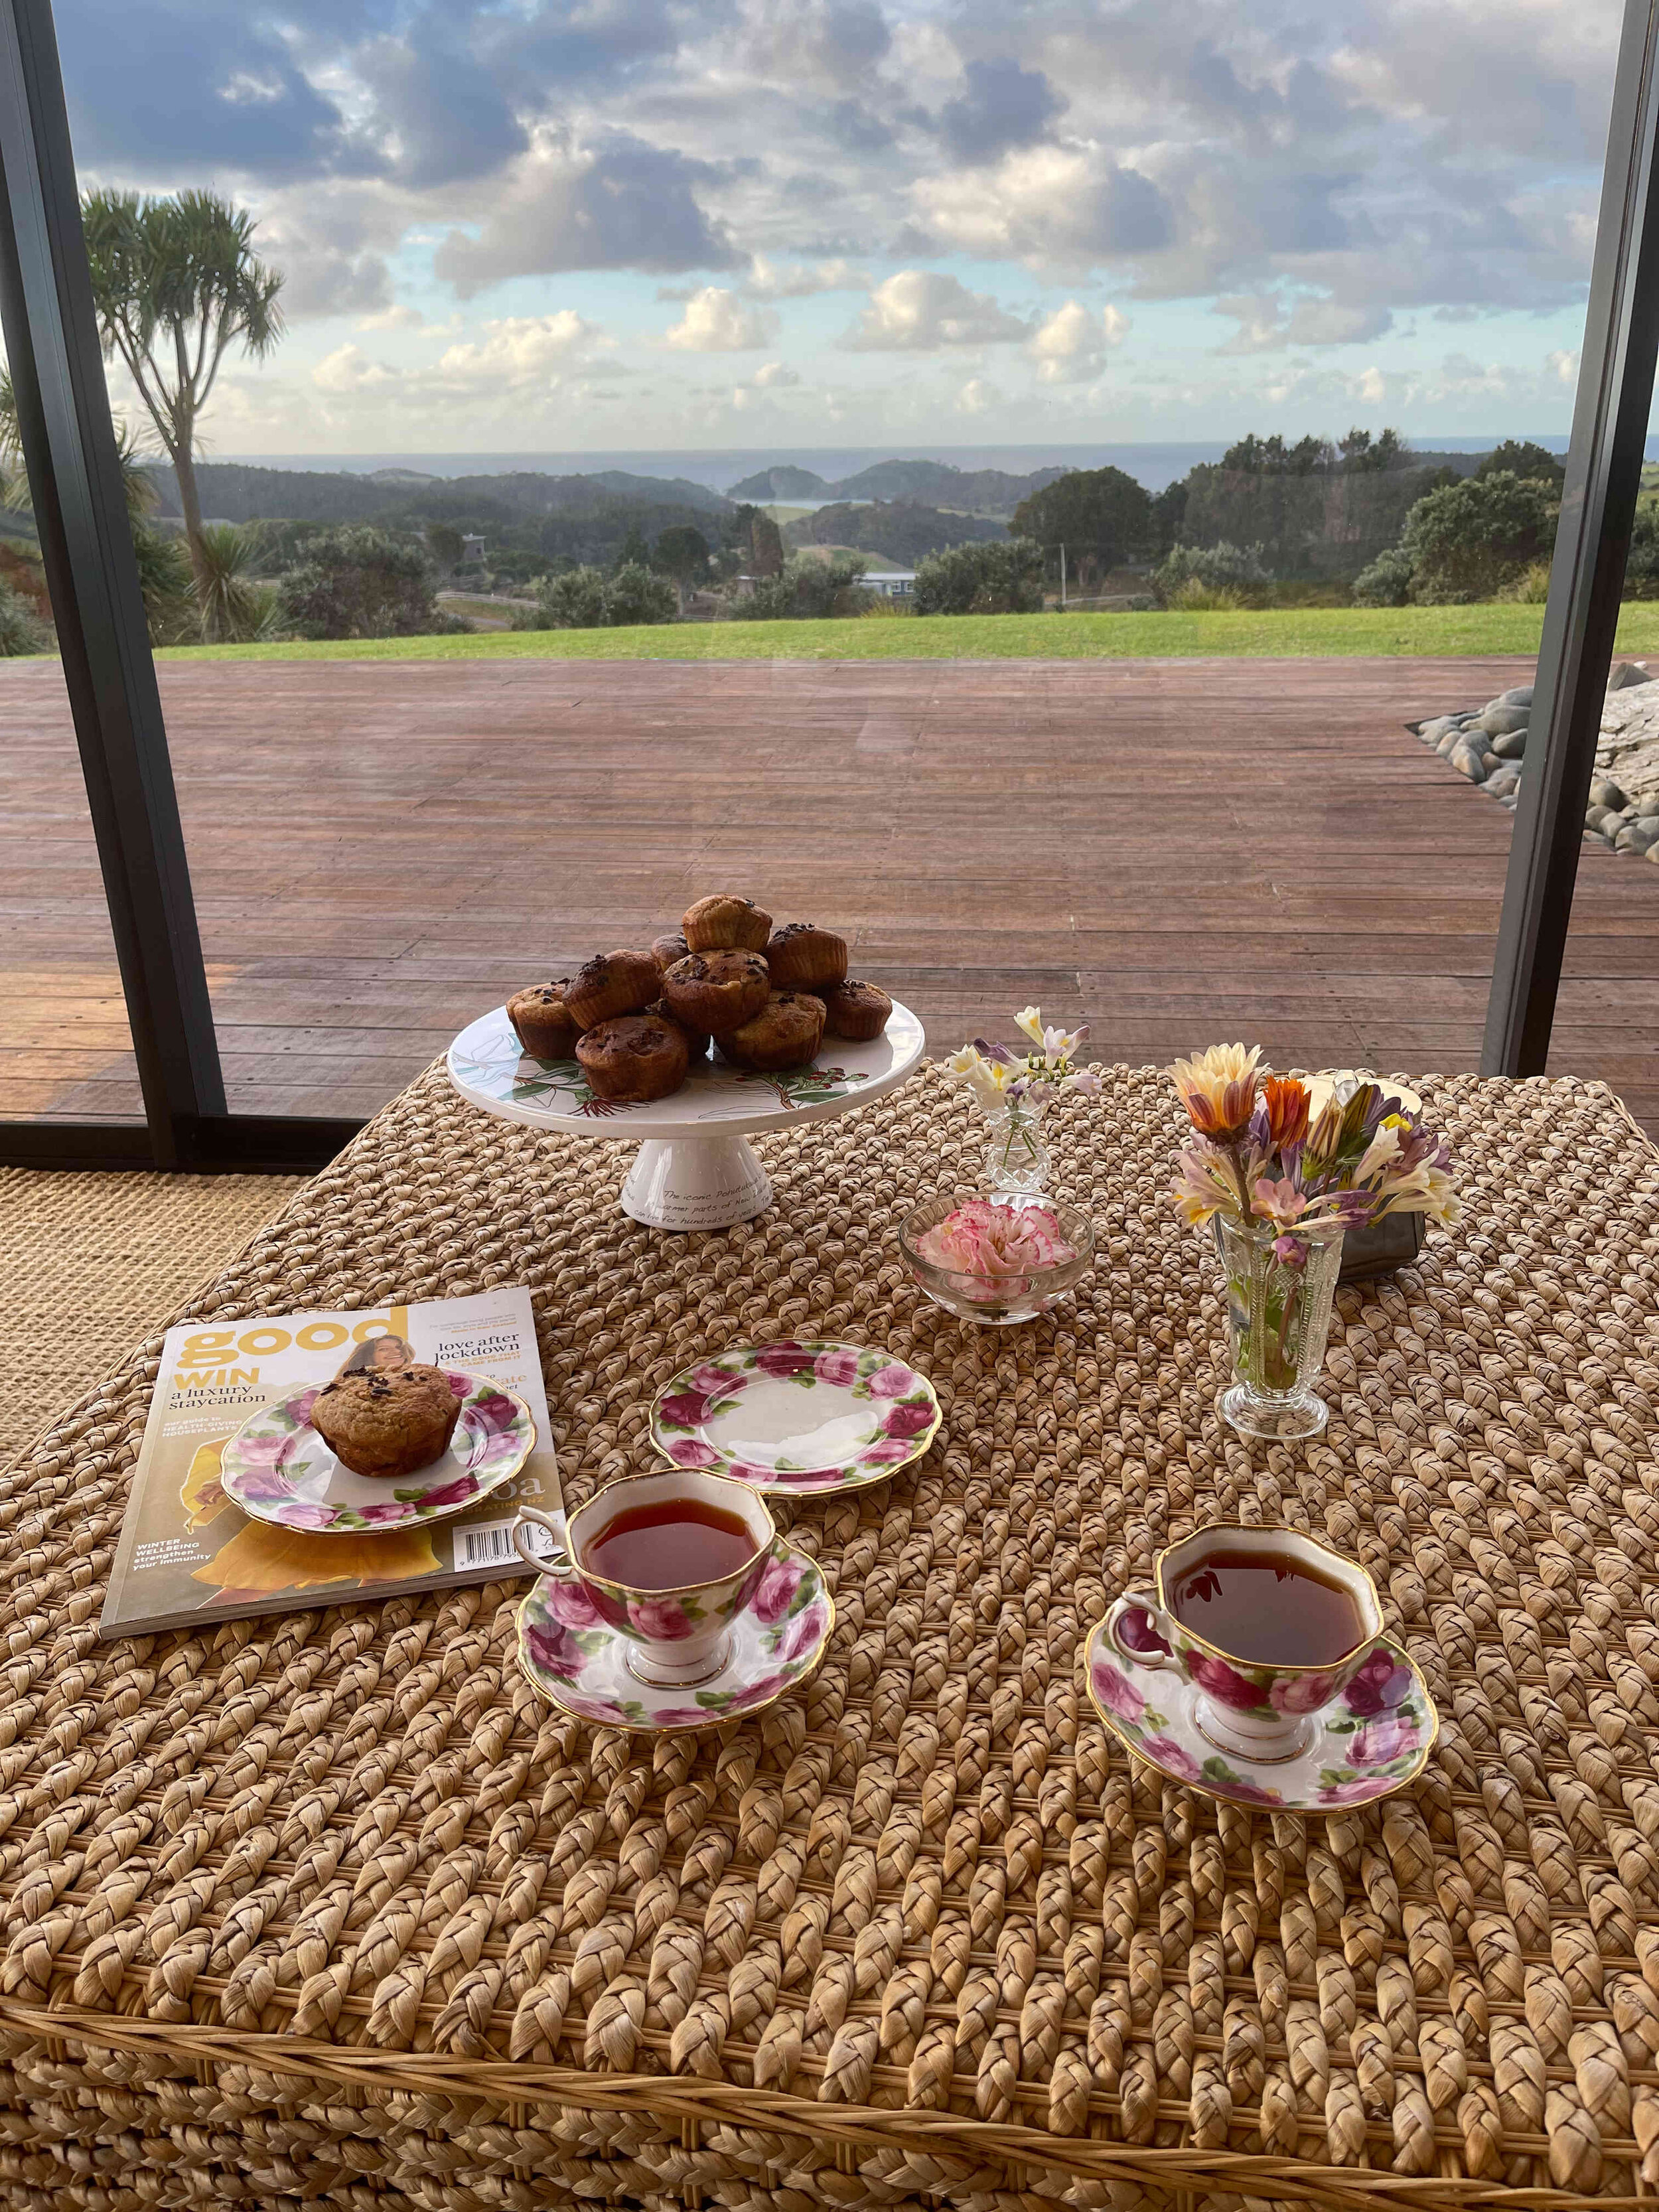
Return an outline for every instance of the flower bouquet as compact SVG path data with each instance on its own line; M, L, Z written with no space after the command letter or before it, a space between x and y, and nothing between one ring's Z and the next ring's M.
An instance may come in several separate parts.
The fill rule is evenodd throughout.
M1040 1008L1028 1006L1013 1018L1029 1043L1024 1052L981 1038L965 1046L945 1063L948 1072L965 1084L977 1105L990 1118L994 1135L988 1158L988 1177L993 1190L1042 1190L1050 1161L1038 1130L1042 1115L1052 1097L1068 1091L1092 1096L1100 1089L1094 1070L1076 1065L1074 1055L1087 1033L1086 1024L1072 1032L1043 1024Z
M1310 1387L1322 1363L1345 1234L1399 1212L1419 1212L1449 1224L1458 1217L1446 1144L1379 1082L1350 1077L1323 1086L1261 1071L1259 1050L1218 1046L1169 1070L1196 1134L1181 1157L1171 1196L1194 1225L1212 1223L1227 1279L1228 1316L1236 1380L1220 1400L1224 1415L1243 1433L1277 1439L1308 1437L1324 1428L1328 1409Z

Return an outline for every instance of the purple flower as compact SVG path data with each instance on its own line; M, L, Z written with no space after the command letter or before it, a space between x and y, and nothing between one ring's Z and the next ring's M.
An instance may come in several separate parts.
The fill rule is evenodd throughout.
M894 1404L889 1410L884 1425L885 1434L890 1437L916 1437L931 1426L934 1418L934 1410L931 1404L924 1402L902 1402Z
M601 1626L605 1618L592 1593L581 1583L560 1577L549 1577L545 1601L549 1613L562 1627L580 1631Z
M757 1356L757 1365L761 1371L775 1379L788 1379L811 1371L815 1364L815 1357L793 1340L763 1347Z
M850 1349L841 1348L820 1352L814 1363L814 1371L818 1380L839 1387L849 1387L856 1381L858 1371L858 1354Z
M1145 1701L1125 1675L1107 1662L1097 1661L1091 1668L1091 1681L1096 1698L1102 1705L1126 1721L1138 1722L1145 1711Z
M672 1598L631 1599L627 1608L631 1623L640 1634L651 1640L678 1641L690 1638L695 1632L695 1626L680 1603Z
M902 1364L890 1363L876 1370L869 1378L868 1388L871 1394L878 1397L898 1398L905 1395L915 1388L915 1377L913 1371Z
M527 1626L526 1638L534 1662L545 1671L568 1681L576 1679L582 1667L582 1654L580 1647L566 1629L533 1624Z
M758 1620L769 1625L781 1619L787 1612L806 1571L801 1561L792 1556L769 1559L751 1601L752 1608Z
M661 1404L660 1410L663 1419L674 1425L689 1428L696 1426L705 1419L708 1409L708 1400L694 1392L684 1391L665 1399Z
M1149 1759L1185 1779L1194 1780L1199 1779L1202 1771L1199 1763L1180 1745L1167 1736L1151 1735L1142 1737L1137 1747Z
M477 1480L471 1472L466 1472L447 1484L426 1492L417 1503L427 1508L443 1507L457 1504L475 1495L478 1489Z
M678 1466L690 1469L711 1468L719 1463L719 1455L708 1445L693 1437L678 1438L667 1447L668 1454Z
M1344 1698L1349 1711L1362 1718L1374 1716L1398 1705L1407 1692L1412 1680L1410 1671L1387 1646L1378 1645L1366 1657L1348 1683Z
M1220 1659L1194 1651L1186 1655L1188 1676L1208 1695L1227 1707L1243 1711L1253 1711L1265 1707L1267 1702L1266 1690Z
M1154 1628L1152 1614L1146 1608L1138 1605L1127 1607L1117 1621L1115 1632L1118 1641L1129 1650L1144 1655L1156 1652L1166 1656L1170 1656L1170 1647Z

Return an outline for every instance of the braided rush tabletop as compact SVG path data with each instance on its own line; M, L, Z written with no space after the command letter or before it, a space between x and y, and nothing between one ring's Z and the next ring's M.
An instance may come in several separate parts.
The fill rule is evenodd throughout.
M846 1119L761 1139L777 1206L735 1231L674 1238L620 1216L614 1153L486 1119L431 1071L390 1107L188 1309L205 1320L531 1284L570 1503L648 1456L647 1408L660 1383L711 1347L795 1334L886 1344L933 1378L945 1427L928 1456L874 1491L778 1509L834 1586L836 1635L806 1689L750 1723L653 1741L583 1726L540 1703L514 1663L511 1618L523 1581L100 1644L94 1630L161 1343L159 1333L0 1483L6 1562L0 1648L0 2202L44 2212L198 2205L526 2212L562 2205L903 2208L1574 2205L1659 2200L1659 1459L1652 1447L1659 1374L1659 1158L1600 1085L1432 1079L1425 1093L1454 1146L1468 1212L1393 1281L1341 1291L1326 1370L1331 1428L1308 1448L1251 1448L1218 1424L1224 1334L1211 1254L1164 1196L1184 1120L1162 1076L1128 1071L1050 1115L1060 1188L1096 1215L1100 1251L1074 1309L1010 1334L963 1328L910 1287L894 1230L914 1198L977 1173L983 1137L935 1070ZM1216 1516L1304 1526L1368 1563L1443 1716L1427 1771L1383 1805L1306 1818L1223 1806L1132 1765L1087 1703L1079 1656L1108 1600L1171 1538Z

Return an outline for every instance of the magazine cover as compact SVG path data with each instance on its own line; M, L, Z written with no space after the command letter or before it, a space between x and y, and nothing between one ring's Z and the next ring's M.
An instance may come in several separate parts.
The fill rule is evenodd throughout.
M528 1290L517 1285L470 1296L355 1312L307 1312L220 1324L185 1322L168 1332L100 1626L106 1637L342 1602L357 1595L375 1598L523 1572L510 1533L520 1503L555 1510L561 1501ZM408 1351L398 1356L487 1377L526 1402L535 1426L535 1443L519 1472L458 1514L395 1528L373 1525L398 1510L391 1502L352 1516L368 1525L343 1534L272 1525L244 1513L222 1485L222 1455L246 1420L290 1394L327 1384L344 1368L377 1364L372 1345L379 1339L402 1340ZM399 1493L387 1482L377 1492L390 1501Z

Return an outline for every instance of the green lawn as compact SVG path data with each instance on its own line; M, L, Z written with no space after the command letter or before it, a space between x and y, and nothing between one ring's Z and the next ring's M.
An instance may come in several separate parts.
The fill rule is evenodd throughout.
M1504 603L1465 607L1280 610L1199 613L1095 613L973 617L871 617L840 621L692 623L586 631L515 632L375 641L166 648L158 660L490 659L848 660L864 659L918 659L1532 655L1538 648L1543 611L1539 605ZM1627 605L1620 618L1617 650L1626 654L1659 653L1659 601Z

